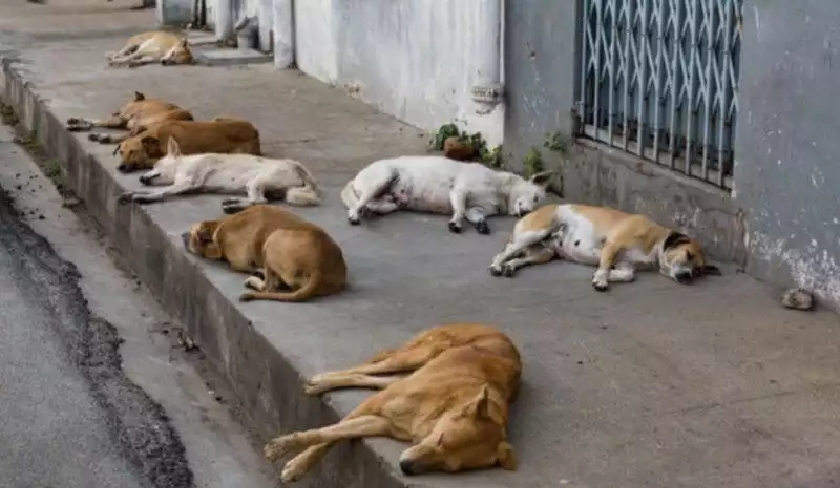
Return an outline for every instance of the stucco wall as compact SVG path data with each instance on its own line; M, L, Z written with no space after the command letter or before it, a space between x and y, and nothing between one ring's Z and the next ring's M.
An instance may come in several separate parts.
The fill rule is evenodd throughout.
M472 131L481 131L492 144L501 142L504 110L501 105L488 114L478 114L476 105L470 100L469 91L475 77L474 54L484 46L478 44L476 25L482 21L475 13L473 2L460 0L308 0L296 3L296 46L298 67L309 75L344 88L353 95L406 122L427 130L433 130L445 123L453 122Z
M751 274L774 281L812 288L823 298L836 304L840 303L840 155L840 29L840 3L835 0L764 0L745 3L744 12L738 128L736 134L735 199L749 214L749 230L747 243L751 253L748 269Z

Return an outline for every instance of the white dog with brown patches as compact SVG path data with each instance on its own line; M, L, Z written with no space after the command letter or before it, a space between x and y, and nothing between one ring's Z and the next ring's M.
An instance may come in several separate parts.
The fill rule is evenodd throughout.
M363 213L369 212L381 215L392 213L400 209L452 215L448 225L450 232L461 233L464 219L473 225L479 233L488 234L487 217L500 214L522 216L539 206L545 199L547 186L553 173L549 171L536 174L528 179L510 172L493 170L478 163L464 163L451 160L443 156L431 155L405 156L375 161L361 170L341 191L342 202L349 211L349 222L353 225L359 225Z
M682 284L690 284L697 276L720 273L716 267L708 265L705 255L697 241L681 233L659 225L643 215L625 213L611 208L565 204L561 205L546 205L527 215L518 222L504 251L495 256L488 271L495 276L511 276L519 269L525 266L545 263L557 257L597 267L592 280L593 289L606 292L610 282L632 282L637 269L658 268L659 272Z
M273 159L249 154L205 153L189 155L182 155L180 147L174 138L170 138L167 147L167 154L155 164L154 168L139 177L139 181L146 186L163 186L155 190L126 192L117 200L122 204L131 202L144 203L160 202L171 196L202 191L208 193L247 194L247 199L230 198L223 201L224 213L234 213L250 206L267 203L270 197L282 197L287 204L297 206L318 206L321 202L318 184L311 172L301 164L292 160Z

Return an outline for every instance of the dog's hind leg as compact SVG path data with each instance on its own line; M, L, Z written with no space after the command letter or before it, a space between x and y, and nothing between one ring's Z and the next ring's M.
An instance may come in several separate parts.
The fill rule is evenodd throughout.
M478 233L483 234L489 234L489 228L486 215L483 209L476 207L472 207L467 209L465 216L466 220L475 226Z
M426 343L410 343L398 349L381 354L369 361L345 370L322 373L314 376L310 379L309 384L315 384L333 381L340 381L346 377L356 375L391 375L408 374L418 369L441 352L441 346L428 342Z
M388 192L398 178L398 173L394 170L383 168L378 168L368 167L359 174L364 177L356 179L365 182L361 185L357 185L359 192L358 199L348 212L348 220L351 225L358 225L360 222L361 214L368 204L372 202Z
M466 205L467 197L467 193L462 189L456 187L450 191L450 202L453 212L452 216L448 224L449 231L455 233L460 233L462 229L462 225L467 213Z
M387 436L392 433L391 422L384 417L367 412L370 400L377 397L371 397L360 405L356 410L337 423L321 428L312 429L283 436L272 439L265 447L265 456L269 461L273 461L291 452L303 449L315 445L326 443L333 443L343 440L357 439L361 438Z
M67 130L72 131L86 131L96 127L102 128L123 129L126 127L127 121L123 118L121 116L119 112L114 112L108 119L102 120L91 120L79 118L68 118L65 125Z
M303 390L310 395L319 395L326 392L341 388L365 388L381 390L402 378L401 376L376 376L354 373L348 374L332 374L308 381Z
M530 247L537 244L551 234L550 230L546 229L544 230L522 232L518 234L514 231L514 235L503 251L495 256L489 268L490 274L494 276L502 276L504 274L504 263L514 257L522 253Z
M532 248L526 250L524 256L511 259L506 262L502 265L502 274L506 276L512 276L515 272L524 267L528 266L544 264L552 260L556 255L553 249L543 247L539 249Z
M145 204L159 202L163 201L168 197L187 193L198 190L199 187L191 183L176 183L176 184L149 191L141 192L127 192L122 194L118 199L118 203L122 204L126 204L132 201L139 204Z

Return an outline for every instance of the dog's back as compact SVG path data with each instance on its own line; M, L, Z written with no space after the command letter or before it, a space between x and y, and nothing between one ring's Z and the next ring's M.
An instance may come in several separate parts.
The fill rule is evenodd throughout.
M204 122L181 120L168 120L147 129L154 134L164 148L168 142L169 137L174 137L179 144L183 154L209 153L213 152L224 153L246 153L259 155L260 151L258 131L254 125L246 121L224 119L216 121Z

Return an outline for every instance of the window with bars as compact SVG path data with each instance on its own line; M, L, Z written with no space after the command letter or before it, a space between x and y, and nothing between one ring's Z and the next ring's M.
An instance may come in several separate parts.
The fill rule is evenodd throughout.
M577 111L581 121L582 136L617 147L659 164L726 189L730 189L733 164L732 144L738 106L737 96L742 0L582 0L581 89Z

